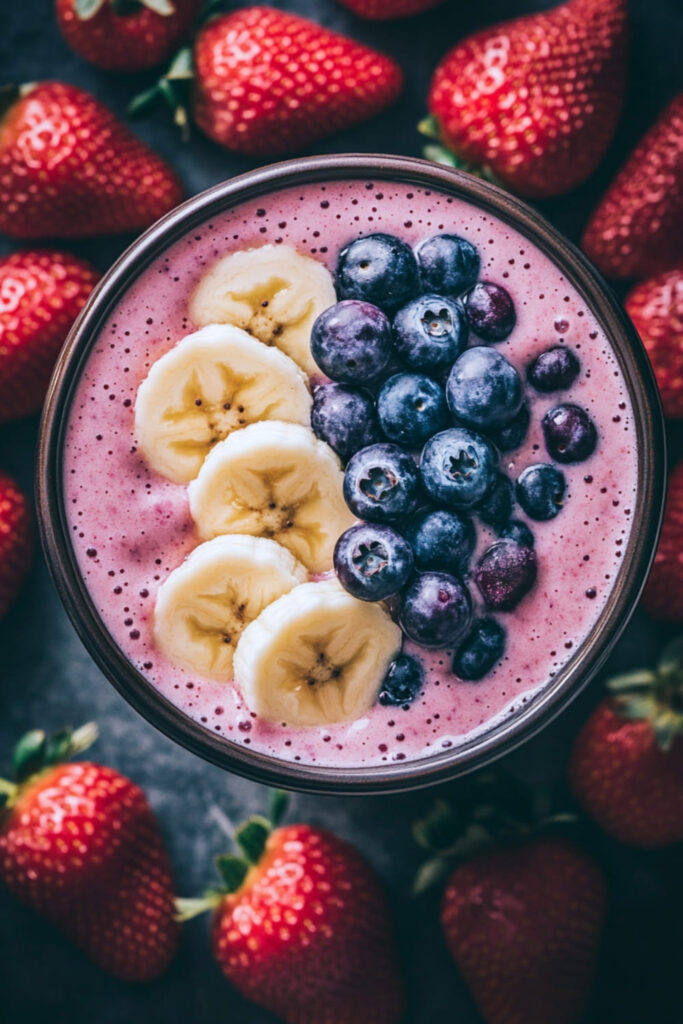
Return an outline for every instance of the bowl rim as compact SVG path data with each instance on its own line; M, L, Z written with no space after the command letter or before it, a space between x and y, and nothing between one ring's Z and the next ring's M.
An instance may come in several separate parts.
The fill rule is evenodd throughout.
M47 564L60 597L81 640L102 672L133 708L168 737L212 763L259 782L307 792L339 795L395 793L443 782L486 765L535 735L575 698L600 669L626 625L642 591L655 552L663 514L666 456L663 416L654 374L644 348L621 305L588 259L537 212L508 192L463 172L411 157L359 153L298 158L259 168L231 178L187 200L147 229L116 261L99 282L70 331L52 377L41 421L36 474L38 524ZM368 767L344 768L288 762L246 747L209 731L172 704L130 663L111 636L95 608L77 564L66 523L61 459L70 404L82 368L105 320L137 275L156 257L193 228L233 205L290 186L353 178L368 181L383 180L435 189L479 206L514 227L557 264L589 306L610 340L633 403L638 450L638 483L631 534L614 587L593 631L554 679L520 710L457 746L422 759Z

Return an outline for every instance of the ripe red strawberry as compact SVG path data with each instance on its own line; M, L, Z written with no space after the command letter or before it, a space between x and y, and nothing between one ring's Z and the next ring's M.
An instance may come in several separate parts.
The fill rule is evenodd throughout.
M674 419L683 418L683 263L681 266L645 281L634 288L625 300L625 307L648 352L657 380L666 417Z
M579 185L595 170L612 138L621 107L624 89L627 43L627 0L571 0L553 10L529 15L478 32L457 45L439 64L430 86L429 109L436 122L435 132L460 161L484 170L515 192L534 198L561 194Z
M0 231L14 238L79 237L141 230L178 204L184 193L175 172L156 154L133 135L104 105L82 89L55 81L25 87L20 97L11 102L0 122Z
M443 2L443 0L339 0L343 5L362 18L379 21L401 18L416 15L432 8Z
M169 58L191 27L202 5L204 0L56 0L57 23L66 41L81 57L103 69L115 71L139 71L154 67Z
M562 838L547 838L499 848L479 855L455 869L448 880L442 904L442 924L447 944L486 1024L578 1024L591 986L604 915L605 885L600 870L582 851Z
M18 593L30 566L33 546L33 534L28 501L12 478L0 470L0 618L2 618Z
M403 995L390 928L388 910L377 877L357 851L332 834L306 825L283 826L272 831L265 819L251 819L237 834L252 866L236 857L219 858L218 864L226 886L198 901L179 901L179 909L187 917L213 906L212 948L221 970L242 994L268 1009L289 1024L398 1024L403 1012Z
M257 156L276 154L300 149L322 137L373 116L395 101L402 87L402 71L392 59L303 18L270 7L247 7L209 22L198 34L194 51L195 73L193 108L195 122L210 138L231 150Z
M56 358L73 322L85 303L99 276L98 272L89 264L65 252L48 250L33 250L14 253L0 260L0 423L36 412L42 404Z
M624 697L604 700L584 725L575 742L570 762L569 777L574 794L586 813L606 832L621 842L641 847L655 848L683 841L683 717L681 699L683 695L683 642L679 641L666 651L657 672L636 672L612 681L612 689L623 692Z
M582 240L582 248L606 276L616 279L646 278L679 264L683 258L683 92L670 103L640 142L615 179L591 217Z
M642 599L643 608L654 618L674 622L683 622L683 460L675 466L669 477L663 527L653 566Z

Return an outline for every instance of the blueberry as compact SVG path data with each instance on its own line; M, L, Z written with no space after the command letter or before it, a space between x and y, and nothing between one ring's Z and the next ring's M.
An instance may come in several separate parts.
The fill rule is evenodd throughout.
M535 545L535 539L531 530L527 524L521 520L509 520L500 531L500 537L512 539L517 542L520 546L533 548Z
M334 383L319 386L315 391L311 416L311 424L316 436L332 447L345 463L359 449L381 441L382 436L377 417L374 403L370 395L362 391Z
M499 528L509 521L512 514L514 503L514 488L512 482L507 475L499 472L492 488L482 501L475 506L474 511L485 524L495 528Z
M580 363L572 349L562 345L552 347L541 353L531 362L527 369L527 378L530 384L538 391L546 393L570 388L580 371Z
M533 548L522 546L512 539L503 539L497 541L482 554L474 573L474 579L487 607L492 610L511 611L532 588L537 577L537 559Z
M448 419L448 412L442 387L432 379L422 374L400 373L392 376L384 383L378 395L377 408L380 425L387 438L411 449L418 448L432 435L444 427Z
M459 575L465 572L476 543L476 535L474 525L470 518L454 511L442 510L418 512L404 528L404 534L412 547L416 562L420 569L444 570Z
M457 651L453 663L453 672L463 680L478 681L488 674L494 666L503 656L506 643L506 631L494 618L484 618L476 621Z
M502 341L510 335L516 323L516 314L514 304L508 292L500 286L488 281L482 281L475 285L466 297L465 304L467 319L473 332L484 340L492 342Z
M418 660L408 655L400 654L391 663L384 679L378 700L380 704L385 705L406 706L413 702L422 688L424 681L424 675L422 667Z
M464 310L460 301L433 294L428 294L415 299L399 310L393 321L396 351L402 361L412 369L431 371L449 366L464 349L467 339L467 325Z
M501 452L507 452L512 451L520 447L526 438L530 422L530 410L527 404L523 403L518 413L504 426L496 430L489 430L488 435L493 441Z
M402 536L389 526L369 523L360 523L345 531L339 538L335 547L333 559L335 571L342 586L355 597L367 601L381 601L400 591L407 582L413 567L413 554L411 546Z
M398 238L387 234L378 233L365 236L350 243L341 250L337 261L336 280L337 293L343 299L361 299L374 304L392 314L419 291L419 279L416 259L410 247Z
M542 521L554 518L561 510L563 506L566 486L564 474L557 468L549 464L540 463L527 467L519 476L516 483L516 493L517 499L522 508L531 519Z
M418 246L416 253L422 284L425 290L435 291L445 295L457 296L463 294L475 284L479 275L481 261L478 251L474 245L465 238L451 234L442 234L431 237Z
M499 428L510 422L521 409L523 398L523 388L521 379L515 368L496 350L482 346L476 346L465 351L454 363L446 384L446 398L451 412L462 422L479 429Z
M594 452L597 442L597 433L594 423L586 410L575 404L567 403L556 406L547 412L543 418L542 425L547 451L552 458L561 463L572 463L584 461Z
M393 523L410 514L415 509L419 487L419 473L413 460L405 451L393 444L380 443L362 449L351 458L346 469L343 487L344 498L351 511L359 518L378 523Z
M471 599L467 588L455 577L443 572L428 572L417 577L405 592L400 615L400 625L408 637L422 646L430 648L441 648L455 645L468 629L471 621L472 609Z
M310 345L313 358L322 371L333 380L345 384L363 384L376 379L386 367L392 354L392 339L390 322L384 313L377 307L365 302L347 300L330 307L318 316L312 327Z
M420 465L420 472L424 486L436 503L449 506L466 508L481 500L495 483L497 456L495 448L487 438L465 428L452 428L434 435L426 444L423 450Z

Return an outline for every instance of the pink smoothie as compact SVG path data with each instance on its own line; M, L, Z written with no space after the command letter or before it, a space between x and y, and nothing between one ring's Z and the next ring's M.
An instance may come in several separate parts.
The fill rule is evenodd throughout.
M86 584L102 620L127 658L178 708L229 742L300 763L353 767L421 758L459 744L528 703L575 654L591 632L618 577L631 530L637 467L635 429L630 401L613 352L589 308L555 265L518 232L479 209L440 193L397 184L347 181L284 190L235 208L209 222L172 247L131 286L109 320L88 359L70 411L65 456L65 491L72 541ZM133 429L133 410L137 389L153 362L195 327L187 318L188 295L213 260L230 252L268 242L287 243L333 267L339 248L350 239L376 231L392 232L412 244L443 230L467 236L478 248L482 258L481 277L503 284L515 301L518 325L499 349L521 372L533 356L561 340L572 346L583 363L580 377L561 399L576 402L588 409L600 433L597 451L584 463L562 467L568 481L566 506L553 521L533 524L539 565L537 585L514 612L498 616L509 633L505 658L482 682L465 684L451 673L452 651L427 652L407 643L405 650L421 656L427 673L424 693L409 710L377 705L362 719L328 728L294 729L261 721L248 711L234 686L200 679L164 660L153 642L153 610L158 587L199 541L189 514L186 487L172 484L153 473L138 454ZM527 464L547 460L540 425L543 413L559 399L529 392L533 424L522 448L502 458L502 467L514 479ZM478 522L479 548L490 544L494 535Z

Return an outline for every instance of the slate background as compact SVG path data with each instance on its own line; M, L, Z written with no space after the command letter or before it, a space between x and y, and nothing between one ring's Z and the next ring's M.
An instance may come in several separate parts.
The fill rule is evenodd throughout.
M265 794L258 786L218 770L171 743L136 715L112 689L86 655L57 598L40 553L21 598L0 625L0 770L7 770L11 745L23 731L39 724L49 729L97 718L102 734L93 755L129 775L146 789L168 839L181 894L196 894L212 877L212 856L226 848L225 817L235 823L264 804ZM155 984L135 988L106 977L46 924L0 892L0 1021L11 1024L38 1022L182 1024L269 1024L273 1017L245 1002L223 979L209 956L206 918L186 927L179 955L168 975ZM683 850L651 855L627 850L591 833L587 838L609 876L610 902L598 980L584 1024L681 1024L680 980L683 949ZM408 830L411 820L431 802L434 792L387 798L292 798L292 816L332 828L361 847L385 880L392 901L409 998L407 1024L476 1023L480 1020L443 946L437 924L437 895L415 902L407 894L419 857ZM406 91L397 106L377 119L320 143L309 152L380 151L419 155L422 143L414 127L423 113L430 74L445 50L472 30L545 5L537 0L485 0L472 5L451 0L420 18L381 25L361 21L331 0L290 0L274 4L308 16L393 54L407 72ZM683 10L679 0L632 0L633 46L627 102L615 140L602 167L589 183L568 196L541 205L546 215L575 241L589 212L629 149L683 83L680 54L683 37ZM130 98L154 79L152 74L118 78L90 67L69 51L55 27L51 0L0 0L0 83L57 77L88 88L122 115ZM188 146L181 143L169 122L162 117L136 123L134 130L178 166L191 194L253 166L255 162L226 153L196 133ZM548 730L506 760L515 775L553 785L561 782L572 736L602 692L597 680ZM610 661L609 672L642 665L652 659L669 631L637 614ZM37 420L0 427L0 464L31 489ZM131 239L116 238L71 246L104 270ZM683 453L680 434L669 439L671 457ZM446 788L457 800L458 784ZM0 253L12 248L0 238Z

